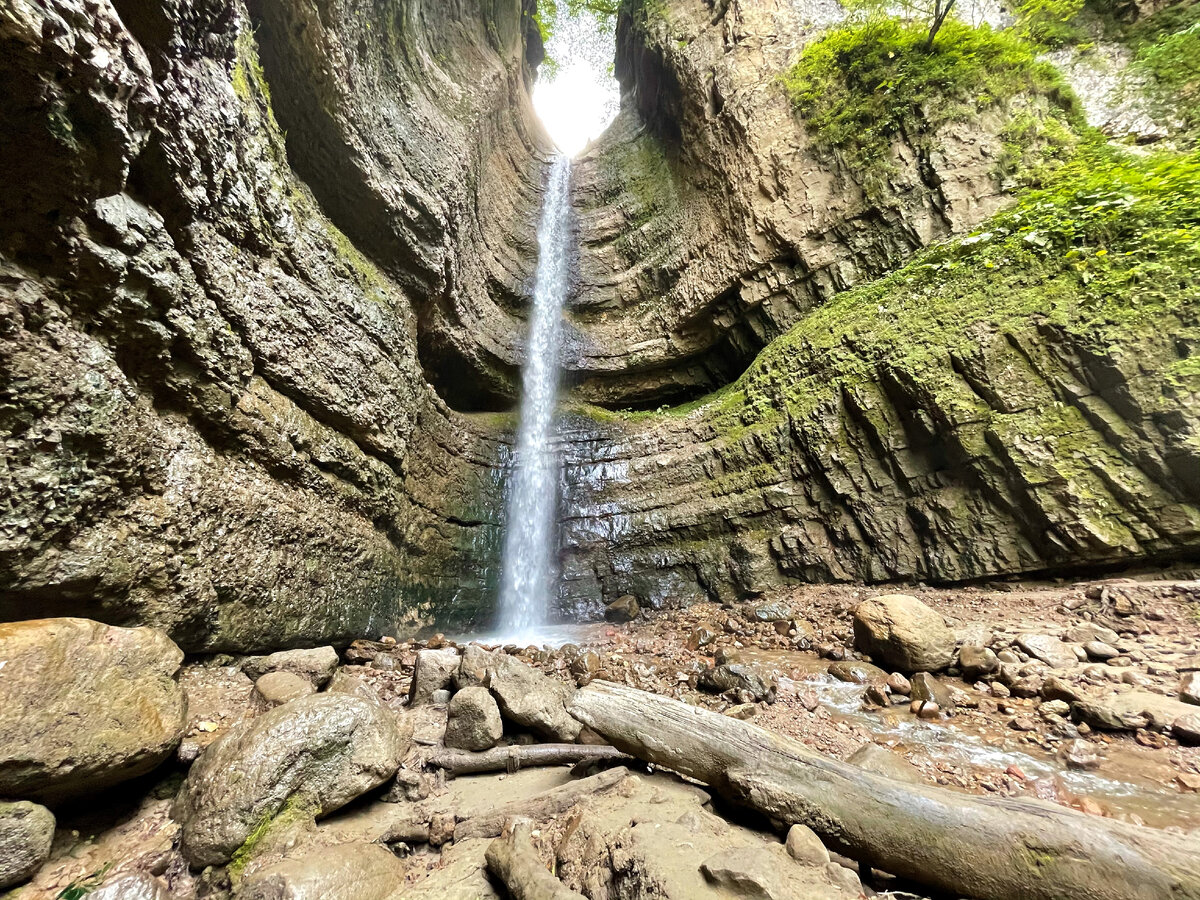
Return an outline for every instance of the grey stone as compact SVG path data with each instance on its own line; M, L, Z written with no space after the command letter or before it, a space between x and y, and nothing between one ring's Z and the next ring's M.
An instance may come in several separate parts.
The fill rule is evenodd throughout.
M376 844L358 844L350 843L314 849L297 858L292 858L266 866L245 879L237 891L238 900L386 900L397 895L397 887L404 884L407 867L386 848Z
M1172 735L1182 743L1193 745L1200 744L1200 712L1189 712L1180 716L1173 721L1171 728Z
M965 679L974 681L997 672L1001 664L995 653L990 649L985 647L972 645L965 645L959 649L959 666Z
M1101 697L1086 696L1072 704L1072 712L1076 718L1095 728L1131 731L1143 728L1160 731L1168 729L1180 717L1194 712L1195 708L1178 700L1137 689Z
M316 688L323 687L332 676L339 662L337 651L331 646L313 648L281 651L264 656L250 657L243 662L242 669L251 679L256 680L270 672L287 672L305 679Z
M464 688L455 694L449 704L448 720L444 742L447 747L476 751L491 749L503 736L503 724L498 704L486 688L477 686Z
M723 664L707 668L699 677L699 687L704 690L721 694L736 694L744 691L756 702L773 702L776 694L776 686L774 682L763 678L755 668L747 664Z
M411 724L382 705L345 694L318 694L295 700L241 724L213 743L193 766L175 802L171 815L181 824L181 849L192 866L221 865L265 822L285 814L297 817L323 815L393 777L411 743Z
M1041 661L1050 667L1063 669L1074 667L1078 661L1071 645L1049 635L1027 633L1018 635L1015 644L1030 656Z
M881 684L886 682L888 678L888 673L881 669L868 663L852 661L838 661L830 664L828 670L829 674L843 682L858 684Z
M1116 644L1120 639L1119 634L1110 628L1089 622L1075 624L1067 632L1067 639L1072 642L1082 644L1097 641L1112 645Z
M418 706L431 703L435 692L450 687L455 677L459 672L461 661L458 651L453 647L433 650L421 650L416 655L416 660L410 688L409 699L410 706Z
M812 829L802 824L797 823L792 825L787 834L785 844L785 849L792 858L803 865L814 866L825 866L830 860L829 853L824 844Z
M186 700L176 678L184 654L162 631L150 628L119 628L84 619L65 618L0 623L0 795L54 802L78 794L92 792L151 771L173 753L185 730Z
M637 599L632 595L624 595L606 606L604 616L606 621L621 623L633 621L640 615L640 606Z
M911 682L912 688L910 693L913 700L920 701L931 701L935 703L943 710L949 711L954 709L956 704L950 691L936 678L928 672L918 672L913 675Z
M1103 642L1094 640L1088 642L1083 645L1083 650L1088 659L1102 662L1115 658L1121 654L1115 647Z
M536 670L505 654L498 654L489 669L489 687L499 706L503 717L517 725L530 729L544 737L560 741L573 742L583 726L566 712L574 691L567 685Z
M488 687L488 671L499 656L494 652L488 650L476 643L469 643L463 650L458 670L455 675L454 680L455 687L460 690L467 687L478 686Z
M28 801L0 802L0 890L22 883L33 876L49 856L56 824L54 815L44 807Z
M879 663L904 672L928 671L935 672L948 666L954 661L955 636L942 617L916 598L900 594L877 597L863 602L855 609L853 622L856 647Z
M271 671L258 678L254 685L255 691L264 702L271 706L277 706L313 693L317 690L310 681L289 671Z

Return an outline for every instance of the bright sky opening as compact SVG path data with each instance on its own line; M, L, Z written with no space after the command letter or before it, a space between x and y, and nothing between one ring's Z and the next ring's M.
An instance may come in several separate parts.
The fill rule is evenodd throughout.
M599 136L616 115L619 103L619 87L610 73L615 50L614 34L601 26L589 12L571 17L563 12L546 49L548 57L557 62L557 70L551 75L545 65L533 92L534 107L561 152L572 157L584 149L589 142Z

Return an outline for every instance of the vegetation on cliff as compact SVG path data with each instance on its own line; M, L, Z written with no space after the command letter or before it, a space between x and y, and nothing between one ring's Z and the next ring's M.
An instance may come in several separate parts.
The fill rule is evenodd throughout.
M1012 133L1025 142L1036 141L1054 149L1069 143L1070 126L1081 122L1077 101L1054 65L1038 59L1035 47L1015 34L970 26L954 19L946 21L936 42L929 46L927 25L885 16L874 16L830 30L805 48L796 64L783 76L784 87L821 147L838 151L872 197L884 197L892 167L892 144L899 138L926 149L940 127L1007 103L1020 95L1048 97L1051 103L1043 128L1020 128Z

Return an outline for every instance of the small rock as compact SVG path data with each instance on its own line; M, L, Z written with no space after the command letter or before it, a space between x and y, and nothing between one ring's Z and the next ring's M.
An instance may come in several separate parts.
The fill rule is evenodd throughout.
M914 701L931 701L943 710L951 710L955 706L953 698L949 690L929 672L919 672L913 675L911 686L911 695Z
M843 889L853 897L861 896L863 892L861 881L857 873L846 867L842 866L835 862L831 862L826 865L825 869L831 883Z
M1153 732L1143 729L1139 729L1135 735L1136 742L1143 746L1155 749L1161 749L1167 745L1168 741L1165 735L1158 732Z
M447 747L475 751L483 751L495 746L503 734L503 723L498 704L487 689L479 686L461 689L449 702L448 720L444 742Z
M312 849L299 856L273 863L253 872L238 885L237 900L379 900L394 895L396 885L404 882L407 866L385 847L366 843L348 843Z
M106 882L98 889L86 894L88 900L173 900L173 896L160 880L145 872L136 872L118 876ZM239 900L248 896L239 892Z
M776 691L776 683L764 681L755 669L749 666L738 664L723 664L706 669L699 677L699 688L713 693L724 694L728 692L746 691L756 702L774 702Z
M1030 656L1041 661L1052 668L1072 668L1078 663L1071 645L1049 635L1031 634L1027 633L1019 635L1016 640L1016 645Z
M448 688L452 683L460 667L460 658L457 650L452 648L421 650L417 654L409 695L409 705L414 707L432 702L434 692Z
M1196 672L1190 672L1185 674L1181 677L1178 692L1178 699L1183 702L1194 705L1200 705L1200 673Z
M911 704L911 711L921 719L938 719L941 715L941 709L937 703L932 701L926 701L914 700Z
M987 647L966 645L959 649L959 666L965 679L973 681L994 673L1000 669L1000 661L995 653Z
M314 693L316 689L310 681L289 671L271 671L258 678L254 686L255 691L266 704L272 707L281 705L295 699Z
M470 643L464 648L461 659L459 669L454 678L454 684L457 689L474 686L488 686L488 671L496 658L496 654L485 649L477 643Z
M754 621L767 623L791 620L794 615L794 610L788 605L778 601L771 601L763 603L746 605L744 612L747 618Z
M1074 625L1068 630L1067 635L1068 640L1080 644L1086 644L1090 642L1100 642L1112 645L1117 643L1120 639L1118 633L1109 628L1088 622Z
M741 720L747 720L755 716L758 712L758 704L751 702L735 705L725 710L723 714L728 717Z
M867 663L851 661L840 661L829 664L828 673L842 682L858 684L880 684L886 681L887 673L877 667Z
M1101 760L1096 750L1095 745L1088 741L1080 739L1075 739L1066 743L1058 752L1059 757L1070 769L1089 770L1098 768L1101 764Z
M1182 743L1193 745L1200 744L1200 712L1184 714L1173 721L1171 728L1172 735Z
M625 595L607 605L605 609L604 616L606 621L618 623L629 622L637 619L640 614L640 606L636 598L632 595Z
M570 664L569 670L576 680L577 684L581 686L585 685L595 678L601 667L601 661L599 655L594 651L588 650L580 653Z
M1071 704L1083 696L1078 688L1060 677L1051 675L1043 680L1040 695L1046 700L1063 700Z
M281 651L264 656L250 657L243 662L242 671L255 682L264 675L273 672L288 672L306 679L316 688L324 686L332 676L339 662L337 651L332 647L326 646L317 648Z
M1089 659L1103 662L1114 658L1120 655L1120 651L1105 642L1092 640L1084 644L1083 649Z
M895 694L909 695L911 692L911 681L901 673L891 673L884 684Z
M1010 686L1011 695L1020 698L1033 698L1039 696L1043 687L1043 679L1036 675L1029 675L1015 680Z
M43 806L27 801L6 802L0 801L0 890L22 883L33 876L49 856L56 825L54 815Z
M1025 732L1035 731L1038 728L1036 722L1031 718L1027 716L1015 716L1007 725L1014 730Z
M696 651L711 644L716 638L715 633L706 626L699 626L690 632L687 642L687 646L689 650Z
M1051 700L1042 703L1038 709L1039 714L1044 718L1048 716L1055 716L1064 717L1070 714L1070 706L1066 701L1060 700Z
M786 838L785 847L789 855L795 860L803 865L812 866L824 866L830 862L829 852L814 831L802 824L793 824L789 830Z

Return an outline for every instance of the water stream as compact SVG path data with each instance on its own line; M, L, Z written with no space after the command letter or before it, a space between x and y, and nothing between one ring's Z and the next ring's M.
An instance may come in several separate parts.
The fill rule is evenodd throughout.
M530 325L522 377L518 433L507 503L498 627L501 634L516 636L534 631L546 622L549 606L557 587L556 543L560 463L553 444L559 380L562 311L569 286L570 247L569 198L570 160L562 155L553 162L545 195L538 233L539 254Z

